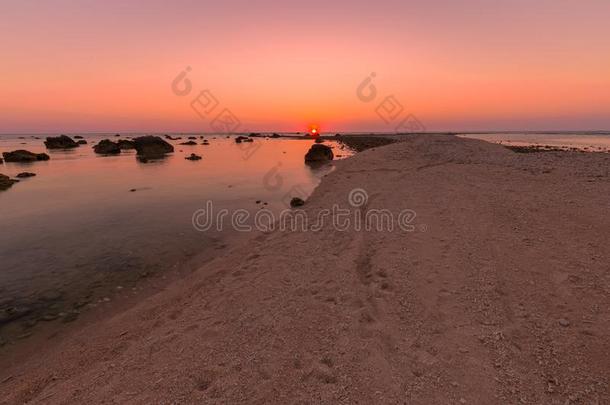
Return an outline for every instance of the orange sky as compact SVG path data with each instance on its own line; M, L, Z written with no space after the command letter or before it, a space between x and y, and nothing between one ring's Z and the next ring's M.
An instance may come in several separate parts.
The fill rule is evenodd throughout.
M599 0L577 2L564 0L460 1L438 0L416 1L222 1L55 1L25 1L7 1L0 15L2 62L0 66L0 132L157 131L211 131L210 123L223 108L229 108L242 124L239 130L302 131L315 122L324 131L393 131L402 118L412 113L429 131L472 130L610 129L610 2ZM205 88L220 102L210 116L202 119L190 108L190 102ZM404 107L400 115L386 124L376 113L377 106L390 94ZM182 97L172 93L171 81L189 65L192 69L187 77L192 82L192 92ZM356 96L359 84L374 71L377 98L365 103Z

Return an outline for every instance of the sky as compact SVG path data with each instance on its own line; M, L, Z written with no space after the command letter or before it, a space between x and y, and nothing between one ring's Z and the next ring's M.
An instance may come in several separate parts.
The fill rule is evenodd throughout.
M428 131L610 130L610 0L528 0L322 1L260 0L170 1L0 0L0 133L73 132L164 132L193 131L210 132L221 127L244 131L303 131L316 125L322 132L361 131L395 132L424 128Z

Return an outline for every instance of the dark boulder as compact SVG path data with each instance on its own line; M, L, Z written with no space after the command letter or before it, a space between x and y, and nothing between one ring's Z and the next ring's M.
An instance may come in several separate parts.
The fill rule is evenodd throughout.
M85 140L81 139L77 141L77 144L82 145L88 144L87 143L87 141Z
M10 152L4 152L3 156L6 162L25 162L44 161L49 160L49 155L42 153L33 153L26 150L17 150Z
M123 150L128 150L135 149L135 142L130 140L120 140L117 142L120 149Z
M195 136L191 136L187 138L190 140L195 140L198 138Z
M74 136L74 139L84 139L83 136L82 136L76 135L78 136Z
M0 191L6 190L11 187L14 183L18 182L19 181L11 179L7 176L2 174L0 174Z
M31 172L22 172L16 175L17 178L25 178L32 177L36 176L36 174Z
M166 153L170 153L174 151L174 147L170 144L161 138L157 136L144 136L142 137L138 137L134 139L135 145L136 150L138 155L143 157L150 158L154 158L163 157Z
M95 153L100 154L119 154L121 151L121 147L120 149L119 144L114 142L107 139L105 139L96 144L93 148Z
M291 199L290 203L291 207L299 207L304 205L305 203L306 202L302 199L298 197L295 197Z
M190 146L197 145L197 142L190 140L192 141L183 142L179 144L181 145L185 145Z
M193 153L192 154L184 159L188 160L195 161L203 159L202 158L202 157Z
M273 133L271 137L272 138L279 138L280 136L279 134L275 133Z
M71 138L65 135L61 135L57 137L47 137L44 143L47 149L64 149L75 148L79 145Z
M334 156L331 148L325 145L321 144L314 144L310 149L305 156L305 162L321 162L333 160Z

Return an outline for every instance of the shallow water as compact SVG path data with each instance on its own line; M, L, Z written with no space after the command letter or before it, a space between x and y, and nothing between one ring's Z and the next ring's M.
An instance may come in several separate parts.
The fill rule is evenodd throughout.
M558 148L575 148L581 150L596 152L610 152L610 133L601 132L547 133L511 133L479 133L461 134L458 136L485 140L491 142L517 146L546 145Z
M0 152L22 149L50 154L50 161L27 164L9 163L0 164L0 173L13 177L24 170L36 173L36 177L24 179L0 195L0 311L10 308L19 308L32 312L19 321L47 314L50 318L104 298L114 289L132 287L140 278L169 268L188 267L195 268L216 255L240 236L228 226L223 230L197 231L192 224L193 213L211 201L215 209L245 209L253 213L264 207L276 212L286 208L292 196L307 197L325 174L332 170L332 165L312 168L304 164L304 157L313 140L255 138L253 143L236 144L234 139L221 135L205 135L210 145L201 145L202 139L197 135L197 146L181 146L189 135L171 134L183 138L172 142L176 150L165 159L146 163L137 162L135 151L124 151L118 156L101 156L93 153L92 145L104 138L117 139L114 134L83 135L89 144L68 151L46 150L43 142L45 135L0 136ZM338 144L326 142L335 148L335 153L347 158L351 153ZM184 160L191 152L203 156L201 161Z

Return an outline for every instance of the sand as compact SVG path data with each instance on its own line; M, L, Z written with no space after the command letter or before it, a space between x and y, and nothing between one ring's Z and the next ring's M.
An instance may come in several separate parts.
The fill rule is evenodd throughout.
M41 348L19 363L0 362L0 403L234 403L363 404L400 403L429 404L608 403L610 366L610 197L610 155L561 152L520 154L487 142L439 135L410 137L406 141L368 150L337 164L337 170L327 176L303 207L310 217L336 203L347 209L349 192L358 187L369 194L361 213L376 209L416 211L413 232L338 231L328 222L320 232L276 232L254 234L248 242L211 261L187 279L176 282L127 311L99 323L77 329L60 343Z

